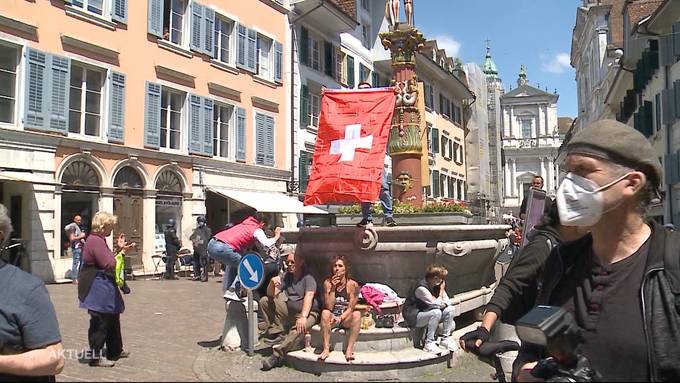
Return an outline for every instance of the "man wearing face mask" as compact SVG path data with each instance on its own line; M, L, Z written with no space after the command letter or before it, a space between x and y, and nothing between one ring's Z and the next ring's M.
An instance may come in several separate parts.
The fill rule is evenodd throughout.
M644 213L651 200L657 197L662 174L659 162L649 140L632 128L613 120L601 120L578 132L567 145L565 168L568 173L557 191L556 201L562 225L591 227L591 233L568 247L558 246L547 259L537 303L563 307L573 315L582 331L583 340L578 349L604 381L676 381L680 379L680 298L671 292L679 286L676 281L680 259L680 236L666 231L658 223L644 219ZM543 350L525 343L515 363L515 375L519 381L533 380L530 372L536 361L547 356Z

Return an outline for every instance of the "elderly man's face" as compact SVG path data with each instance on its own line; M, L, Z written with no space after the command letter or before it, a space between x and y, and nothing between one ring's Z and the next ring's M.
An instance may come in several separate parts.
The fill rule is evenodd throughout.
M535 177L532 182L532 186L537 189L542 189L544 184L542 178L536 177Z
M565 171L570 172L594 182L599 187L610 183L623 175L621 170L626 168L619 168L614 164L605 160L579 154L569 154L565 161ZM603 199L605 212L619 204L620 204L622 192L626 186L626 182L617 182L600 192Z

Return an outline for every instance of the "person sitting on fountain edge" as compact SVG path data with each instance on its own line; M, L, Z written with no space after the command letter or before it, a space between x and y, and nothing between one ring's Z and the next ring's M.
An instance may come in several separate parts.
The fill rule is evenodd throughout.
M455 351L459 349L458 343L450 336L455 327L454 316L454 307L450 304L450 300L445 290L445 279L448 273L447 269L442 266L431 265L426 269L425 277L414 285L406 299L403 310L404 319L409 326L417 328L426 327L426 336L423 350L439 355L442 351L434 340L439 323L443 323L443 332L439 345L451 351Z
M260 303L265 320L268 327L264 335L271 339L270 343L280 342L277 348L273 348L273 355L262 362L262 370L266 371L283 366L285 355L299 344L306 332L308 332L317 321L319 316L319 303L315 296L317 289L317 283L315 279L307 270L299 250L296 250L293 256L286 259L287 273L282 277L276 276L271 279L266 297L261 298ZM283 337L283 325L293 324L287 334Z
M381 180L381 187L379 197L379 199L382 205L384 214L384 219L383 224L390 227L397 226L397 222L393 219L392 198L390 185L391 183L385 169L383 169ZM361 202L362 216L362 220L356 225L359 227L369 227L373 225L372 212L372 202ZM371 88L371 84L367 82L363 81L358 84L358 89L366 89Z

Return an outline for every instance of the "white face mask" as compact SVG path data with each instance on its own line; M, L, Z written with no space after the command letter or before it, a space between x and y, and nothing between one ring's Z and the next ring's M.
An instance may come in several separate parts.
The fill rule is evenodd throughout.
M569 172L558 188L556 197L559 216L561 224L567 226L592 226L599 222L604 212L603 200L601 192L622 180L631 173L627 173L611 182L601 187L594 182L590 180Z

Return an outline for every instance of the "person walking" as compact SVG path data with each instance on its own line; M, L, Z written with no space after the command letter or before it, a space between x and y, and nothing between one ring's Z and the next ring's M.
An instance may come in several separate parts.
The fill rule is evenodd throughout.
M176 226L175 220L171 218L168 222L166 229L164 233L166 254L166 259L165 264L166 270L164 275L164 279L169 280L178 280L174 273L174 270L178 252L181 247L181 242L177 235L175 226Z
M208 281L208 272L207 268L208 260L207 246L212 236L211 230L207 225L207 219L203 216L199 216L197 219L197 226L194 230L189 239L192 241L194 251L193 254L193 267L194 275L192 280L206 282Z
M64 230L69 240L72 256L72 260L71 279L77 284L78 273L80 269L82 260L82 249L84 242L86 236L81 227L82 221L82 217L79 215L75 215L72 222L65 226Z
M5 263L0 257L0 382L44 382L55 381L55 375L60 374L64 367L63 345L55 310L43 281L36 277L12 265ZM12 226L8 212L4 205L0 204L0 254L9 240Z
M90 325L88 331L88 338L90 349L90 366L99 367L113 367L117 359L129 357L129 352L123 348L120 324L120 316L125 308L123 299L114 274L116 267L116 257L106 243L106 237L110 236L117 221L117 217L109 213L100 211L93 216L91 233L87 238L83 251L83 265L79 278L78 294L81 308L88 310L90 317ZM135 243L128 244L124 234L120 233L116 242L120 257L124 257L126 251L135 247ZM101 352L106 344L106 356Z

